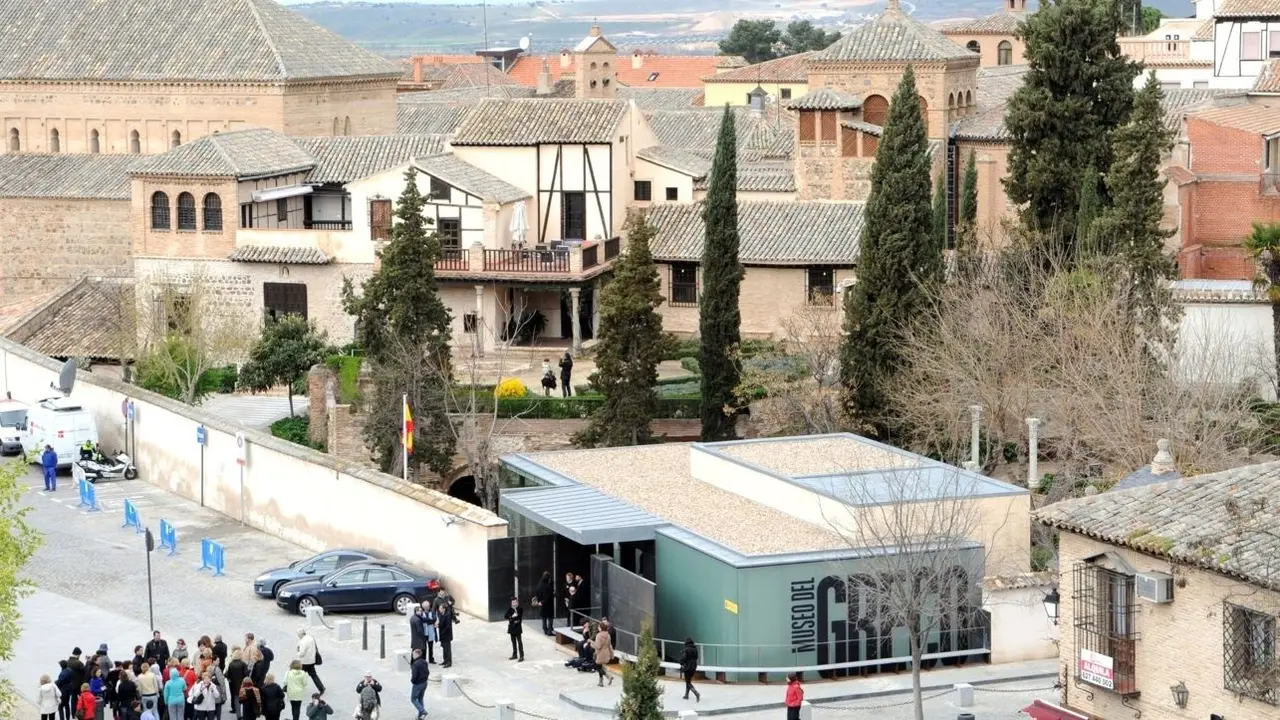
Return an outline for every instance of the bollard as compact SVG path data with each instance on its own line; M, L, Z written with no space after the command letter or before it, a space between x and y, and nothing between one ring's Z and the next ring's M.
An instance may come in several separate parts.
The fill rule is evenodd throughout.
M957 716L957 720L976 720L975 714L969 713L962 713Z
M813 720L813 707L807 700L802 702L800 709L800 716L801 720Z
M380 624L380 659L386 660L386 641L385 624Z
M461 691L458 682L459 677L455 674L445 674L442 679L443 690L445 698L454 698L461 697Z
M324 612L323 608L317 605L312 605L306 609L306 613L307 625L312 628L324 626Z
M340 620L335 622L336 639L340 642L346 642L352 639L351 621L347 620Z
M412 650L406 649L399 649L394 652L395 658L395 670L398 672L409 672L411 669Z
M495 704L495 717L499 720L514 720L514 706L512 702L508 701L500 701Z
M366 651L369 649L368 630L368 618L366 615L363 619L362 630L362 650Z
M696 711L692 710L681 710L678 715L679 720L695 720L699 717Z
M972 685L967 683L954 684L953 688L958 694L957 702L958 706L963 708L972 707L974 704L974 689Z

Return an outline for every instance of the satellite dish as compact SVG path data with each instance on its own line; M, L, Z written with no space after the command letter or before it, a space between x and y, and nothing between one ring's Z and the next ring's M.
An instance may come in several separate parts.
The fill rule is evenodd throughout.
M527 36L521 38L519 42L519 46L522 51L528 51L530 44L530 38Z
M54 386L51 382L51 387L60 391L65 396L70 394L74 385L77 371L77 365L74 358L70 358L65 361L59 375L58 383Z

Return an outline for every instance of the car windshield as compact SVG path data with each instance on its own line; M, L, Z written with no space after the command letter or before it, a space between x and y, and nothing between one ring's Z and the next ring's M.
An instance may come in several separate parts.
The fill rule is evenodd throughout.
M25 420L27 415L27 411L22 409L6 410L0 411L0 427L19 427Z

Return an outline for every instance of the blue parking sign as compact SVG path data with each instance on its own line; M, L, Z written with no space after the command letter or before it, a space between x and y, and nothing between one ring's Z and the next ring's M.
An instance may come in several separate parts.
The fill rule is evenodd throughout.
M196 429L196 438L197 444L202 446L207 444L207 433L206 428L202 425L198 425Z

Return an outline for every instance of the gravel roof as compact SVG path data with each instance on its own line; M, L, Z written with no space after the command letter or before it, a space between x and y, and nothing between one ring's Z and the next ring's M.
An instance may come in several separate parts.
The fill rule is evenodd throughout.
M60 198L129 200L131 196L129 171L140 158L133 155L111 154L48 154L0 153L0 197L19 198Z
M788 109L797 110L850 110L860 108L862 104L862 99L828 87L823 87L809 92L797 99L792 101L787 104Z
M851 266L857 264L860 238L862 233L864 204L859 203L820 201L787 202L783 201L739 201L740 261L750 265L828 265ZM647 218L657 231L651 245L655 260L700 262L705 236L705 223L702 216L702 203L662 203L650 208Z
M134 174L159 175L235 177L239 179L274 176L310 170L318 164L314 158L289 137L264 127L246 130L209 135L161 154L152 156L140 161L134 168Z
M802 437L770 440L719 443L709 446L715 451L759 466L765 469L787 476L793 476L859 472L867 470L914 467L921 465L921 459L901 451L889 450L851 436L824 436L809 438Z
M765 555L824 550L849 549L849 544L832 530L802 521L766 505L694 479L690 473L690 445L685 442L634 447L535 453L524 457L582 484L596 488L636 507L745 555Z
M829 47L818 52L810 58L815 63L861 61L942 61L958 59L971 59L976 65L979 61L978 56L950 40L937 29L924 24L899 9L894 2L877 17L850 31Z
M452 141L454 145L491 145L523 146L547 143L613 143L616 131L629 107L629 102L622 100L535 99L484 100L463 118Z
M1030 14L1023 12L1015 13L1001 12L978 18L940 25L939 29L945 34L974 35L1015 35L1020 23Z
M395 63L365 50L270 0L10 0L0 0L0 26L6 30L0 53L0 78L61 80L277 82L310 79L359 76L399 77L401 70Z
M310 247L267 246L263 245L249 245L236 248L227 258L232 261L253 263L322 265L331 263L332 258L318 248Z
M1239 578L1266 588L1280 589L1280 577L1275 572L1275 558L1280 556L1280 462L1271 462L1124 490L1107 492L1052 504L1033 513L1034 518L1047 526L1091 537L1112 545L1132 548L1144 553Z
M530 193L476 167L449 153L419 159L416 164L419 170L450 185L486 200L504 204L531 197Z
M363 178L407 162L414 158L440 154L447 148L446 135L430 135L353 136L297 138L293 140L315 159L316 165L307 176L307 181L315 183L344 183Z

